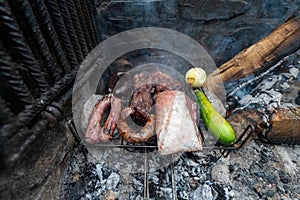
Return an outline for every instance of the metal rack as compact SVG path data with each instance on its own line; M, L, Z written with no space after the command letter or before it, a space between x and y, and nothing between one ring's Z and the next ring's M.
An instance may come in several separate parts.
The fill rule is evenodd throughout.
M101 143L97 144L83 144L88 147L94 146L92 147L97 147L120 148L126 149L130 148L137 149L142 149L144 153L144 171L143 169L144 177L144 184L143 182L144 191L143 196L144 194L144 199L150 199L149 194L149 178L148 180L149 166L148 161L147 150L152 149L157 149L157 145L148 145L144 144L134 145L130 144L130 145L125 142L123 138L118 138L120 139L116 142L118 143L110 144ZM245 145L251 136L255 133L255 129L253 125L249 124L233 145L227 146L218 145L211 147L203 147L204 150L219 150L224 157L228 157L230 153L230 152L239 150L240 149ZM174 170L174 162L171 162L169 166L167 167L170 167L171 181L172 191L172 198L173 200L177 200L176 184ZM78 144L82 144L80 137L76 129L76 127L73 121L68 119L68 123L69 129L78 143Z
M85 1L74 0L0 0L0 26L1 30L0 51L0 66L1 88L0 98L1 106L1 118L0 125L1 139L0 148L2 153L0 158L9 163L14 163L49 123L54 123L61 119L67 99L70 99L72 87L79 65L87 55L100 41L99 30L96 21L96 10L94 0L83 0Z

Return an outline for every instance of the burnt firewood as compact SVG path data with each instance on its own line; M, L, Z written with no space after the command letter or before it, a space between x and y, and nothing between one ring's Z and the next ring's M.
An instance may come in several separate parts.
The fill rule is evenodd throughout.
M295 107L297 108L281 108L279 109L272 115L270 123L272 128L271 127L270 131L265 134L265 137L268 142L279 144L285 143L286 144L300 144L300 107Z
M269 115L270 120L268 122L264 120L264 114L260 112L255 109L250 109L248 108L234 112L228 119L229 122L235 130L238 137L249 124L253 125L255 128L255 132L249 141L254 138L258 135L261 139L267 142L277 144L300 144L300 106L295 108L279 108Z
M208 87L214 92L218 95L218 89L217 85L222 81L224 82L233 79L239 79L245 77L250 74L258 70L265 70L271 67L277 62L286 56L291 54L296 51L300 48L300 16L292 18L277 28L267 36L251 46L245 49L238 54L234 57L219 67L214 71L208 75L207 82Z

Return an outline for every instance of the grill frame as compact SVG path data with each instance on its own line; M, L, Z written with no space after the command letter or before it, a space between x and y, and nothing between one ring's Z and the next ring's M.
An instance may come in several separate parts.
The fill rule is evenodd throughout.
M143 195L144 199L150 199L149 184L149 180L148 176L149 172L149 162L147 154L148 150L158 149L157 145L141 144L131 144L127 142L121 137L116 140L112 140L112 143L108 144L104 143L91 144L83 142L80 137L73 120L68 120L68 127L73 136L78 144L83 148L90 147L99 147L128 149L139 150L143 150L144 162L143 177L144 175L143 191ZM226 158L232 151L236 151L242 148L247 142L254 133L255 135L255 127L250 123L244 130L234 144L229 146L216 145L214 146L202 146L203 150L219 150L222 155ZM171 178L172 194L172 200L176 200L178 199L177 195L175 175L174 170L175 172L174 163L174 156L172 156L172 161L167 167L170 171Z
M100 32L96 20L95 0L89 0L81 1L73 0L0 0L0 21L1 35L0 44L0 65L1 89L0 97L1 121L0 125L1 139L0 145L1 153L1 158L7 165L14 165L43 130L59 121L68 116L63 116L67 109L65 105L71 100L72 91L72 87L80 64L91 50L99 43L100 38L99 34Z

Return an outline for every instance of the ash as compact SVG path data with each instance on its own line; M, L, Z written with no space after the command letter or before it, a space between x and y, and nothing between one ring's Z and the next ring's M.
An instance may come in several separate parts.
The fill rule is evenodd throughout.
M182 154L177 161L161 169L155 171L143 173L125 173L121 169L117 170L112 168L103 162L96 163L89 161L89 157L88 153L83 146L79 146L71 159L65 172L64 183L65 199L147 199L147 195L151 199L174 199L174 195L178 199L262 199L298 199L300 188L299 184L300 146L282 146L266 144L259 141L254 141L249 145L235 153L231 153L229 157L225 158L216 150L212 150L208 153L199 152ZM172 171L174 175L175 192L173 191L172 184ZM146 176L148 183L144 181ZM148 184L148 189L144 186ZM145 187L148 192L146 195Z
M79 146L70 159L63 178L64 199L172 199L204 199L208 200L223 199L280 199L284 200L295 199L300 199L300 145L291 146L285 145L276 145L265 143L257 138L241 149L232 153L225 159L218 150L212 149L201 152L184 153L167 165L157 170L151 169L151 163L149 163L150 168L144 170L144 165L138 173L130 172L127 165L118 165L118 163L126 163L126 160L110 159L116 163L114 167L106 161L95 162L83 146ZM300 76L300 50L290 56L279 66L271 71L261 78L254 81L236 93L240 98L239 105L233 112L247 108L255 109L263 113L275 108L299 106ZM254 76L228 83L225 88L230 94L231 88L235 88L243 82L248 81Z
M175 196L179 199L233 199L233 194L231 186L212 179L212 169L217 163L221 156L217 151L213 151L208 155L204 155L202 152L182 154L175 162L158 170L153 171L144 173L127 173L122 170L113 169L104 162L100 162L96 163L89 161L89 154L83 146L79 146L70 160L65 173L64 182L65 199L143 199L148 196L151 199L171 199ZM172 172L174 176L175 190L173 192L172 184ZM148 194L145 194L145 184L148 184ZM144 181L146 176L147 182Z

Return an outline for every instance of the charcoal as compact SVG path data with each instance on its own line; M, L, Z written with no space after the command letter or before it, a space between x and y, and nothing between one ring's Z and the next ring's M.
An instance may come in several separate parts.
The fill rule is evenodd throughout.
M209 185L205 184L204 185L200 185L195 191L193 195L193 199L195 200L202 199L211 200L215 200L217 198L216 194L213 194L212 189Z
M278 173L280 178L280 181L285 184L289 183L291 180L290 176L283 171L281 169Z
M167 199L172 199L172 188L166 187L160 187L160 191L162 191L163 197L165 197Z
M99 164L97 164L96 167L96 172L100 180L104 179L103 178L102 166Z
M277 174L268 174L266 177L267 182L271 184L276 184L277 186L279 179L278 177Z
M189 159L186 159L186 165L194 167L197 167L199 164Z
M143 200L144 199L143 196L142 197L139 193L134 199L139 200Z
M217 181L221 183L228 184L230 183L229 172L228 165L222 164L218 164L212 168L211 175L212 179Z
M266 196L268 197L272 197L277 193L273 190L269 190L266 192Z
M268 162L268 157L267 150L266 149L262 149L260 157L260 162L264 163Z
M189 198L188 193L185 191L179 191L178 196L179 199L188 200Z
M189 176L188 172L184 171L183 171L182 175L185 177L189 177Z
M190 175L194 177L198 175L198 172L196 167L192 167L190 173Z
M118 174L114 172L112 172L108 178L106 184L107 189L115 189L119 183L120 182L120 178L119 174Z
M259 171L254 174L257 176L263 178L266 176L264 172L260 171Z
M154 184L157 185L159 184L159 179L154 173L150 173L149 176L149 181Z
M220 199L225 199L227 198L226 195L224 188L222 185L216 183L211 186L212 192L212 193L214 196L218 195L216 196Z
M135 189L136 190L139 192L143 192L143 183L139 180L135 178L133 178L133 186Z
M103 178L108 179L111 174L112 173L110 169L105 169L107 170L103 170Z
M299 74L299 69L295 67L291 67L289 71L293 78L297 78Z

